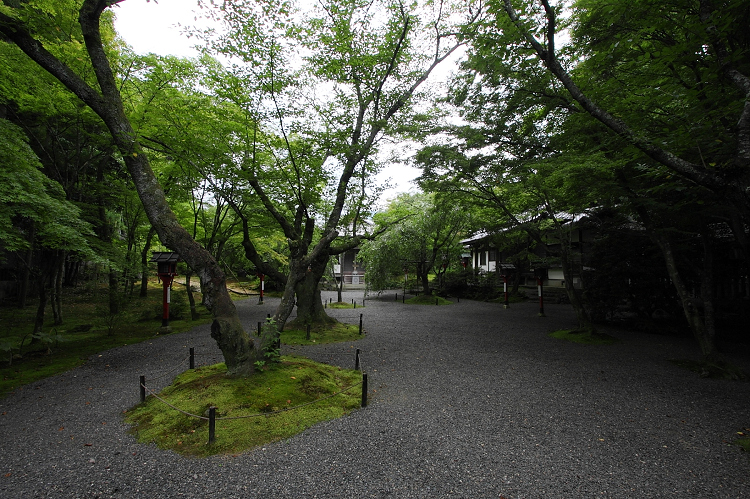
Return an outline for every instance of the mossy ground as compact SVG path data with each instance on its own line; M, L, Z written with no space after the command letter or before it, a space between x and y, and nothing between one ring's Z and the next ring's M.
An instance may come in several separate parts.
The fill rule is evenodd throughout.
M453 304L453 302L444 298L438 296L428 295L419 295L405 300L405 304L430 305L448 305Z
M147 340L161 334L161 319L158 314L162 303L161 286L154 282L150 284L148 297L142 298L136 296L122 300L120 313L113 315L109 313L106 286L84 286L64 289L63 300L63 324L55 325L48 305L41 337L32 344L31 337L37 306L34 301L23 309L10 306L0 308L0 397L23 385L63 372L83 364L89 356L105 350ZM199 306L200 318L194 321L190 319L190 310L183 310L183 319L170 321L171 333L179 333L211 321L210 315L204 307ZM181 306L187 307L184 289L175 286L172 295L174 301L181 300ZM196 300L200 301L201 295L195 292Z
M292 436L319 422L340 417L359 407L361 403L361 372L318 363L301 357L281 356L281 362L246 378L227 376L225 364L204 367L186 372L177 377L172 385L163 390L158 396L184 412L198 416L207 416L208 408L214 405L217 409L216 441L208 446L208 421L181 413L152 396L129 411L124 420L133 425L132 431L142 443L154 442L160 448L173 450L181 454L201 457L216 454L237 454L249 449Z
M359 325L354 325L342 323L334 323L321 326L311 326L310 337L309 341L307 338L307 329L292 329L284 330L281 334L281 343L289 345L304 345L334 343L339 342L354 341L364 338L359 334Z
M739 438L738 438L733 442L734 444L739 446L742 450L746 452L750 452L750 437L744 436Z

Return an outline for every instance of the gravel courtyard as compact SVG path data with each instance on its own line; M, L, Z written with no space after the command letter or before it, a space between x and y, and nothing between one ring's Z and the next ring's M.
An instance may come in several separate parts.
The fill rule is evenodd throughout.
M355 348L360 348L370 390L370 405L338 420L322 423L292 438L238 455L195 460L135 442L122 420L122 412L139 402L138 376L154 379L166 371L165 385L193 346L200 365L222 360L206 326L101 353L79 369L24 387L0 401L0 499L99 497L279 498L442 497L485 498L750 498L750 455L727 443L750 424L750 382L706 380L672 365L670 358L698 358L698 347L689 339L607 329L622 341L612 346L582 346L548 338L548 331L574 326L574 315L568 305L545 305L546 317L537 317L537 303L515 304L507 310L496 304L466 301L443 307L403 305L392 293L367 301L365 308L328 311L343 322L358 323L361 313L367 334L360 342L283 349L352 368ZM263 306L253 298L236 303L248 331L275 309L278 299L268 299ZM750 354L737 349L726 356L750 374ZM345 300L362 300L362 291L345 293Z

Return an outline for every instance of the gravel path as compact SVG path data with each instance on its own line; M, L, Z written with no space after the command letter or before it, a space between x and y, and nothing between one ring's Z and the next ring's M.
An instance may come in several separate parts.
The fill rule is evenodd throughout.
M331 497L599 498L750 498L750 457L727 443L750 424L750 383L707 380L673 366L667 358L697 358L697 347L689 340L619 331L607 331L623 340L615 346L585 347L549 339L546 332L573 325L573 314L567 305L546 305L547 318L538 318L535 303L518 304L505 311L499 305L468 301L442 307L402 305L390 293L356 310L329 310L331 315L355 324L363 313L366 338L355 343L284 349L353 368L353 349L359 347L370 384L370 406L339 420L322 423L290 439L232 457L187 458L134 442L122 420L122 411L138 402L138 376L144 374L149 380L186 360L189 346L195 347L199 363L214 363L221 359L207 327L97 354L82 368L21 388L0 402L0 499L98 497L276 498ZM237 304L248 330L273 311L278 300L270 299L261 307L254 298ZM729 358L750 372L748 354ZM361 301L362 292L346 294Z

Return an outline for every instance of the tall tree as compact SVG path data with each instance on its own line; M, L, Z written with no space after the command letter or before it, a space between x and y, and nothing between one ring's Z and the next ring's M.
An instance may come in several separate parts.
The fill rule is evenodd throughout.
M223 77L221 92L252 116L252 122L262 124L279 139L274 143L261 143L255 130L248 134L248 146L240 165L242 174L289 240L290 262L285 291L274 319L282 328L291 313L297 296L298 317L322 317L319 297L315 295L331 255L357 244L357 237L345 243L335 242L347 224L361 224L364 213L360 208L345 210L353 189L356 198L365 199L361 181L372 175L380 139L396 131L407 121L418 89L438 64L450 56L460 45L451 26L455 19L443 1L423 6L395 1L360 2L353 0L332 0L305 7L305 11L293 13L293 3L283 2L277 10L249 2L220 3L222 18L227 24L226 36L210 42L213 50L244 63L233 67L233 78ZM256 266L262 269L264 263L255 259ZM251 91L234 92L243 87Z
M247 375L253 371L256 352L254 342L243 329L235 308L227 292L224 274L212 256L193 239L177 221L156 178L145 153L125 111L117 80L113 72L105 42L111 40L113 32L110 16L105 16L102 30L102 14L120 0L84 0L80 5L69 1L56 3L36 2L32 5L23 4L18 7L3 6L0 12L0 31L5 40L14 44L42 68L54 76L98 115L105 124L128 170L151 223L164 244L178 252L181 256L201 277L207 297L207 305L213 313L212 335L221 349L230 373ZM50 8L63 9L68 16L73 7L78 11L77 26L65 35L74 43L84 42L88 56L86 60L95 75L95 84L87 82L82 73L75 70L61 58L46 48L46 44L53 46L57 41L57 32L53 29L44 30L45 14Z
M506 18L510 20L523 44L565 88L577 107L601 123L656 163L711 191L739 212L746 221L750 218L750 69L746 56L750 42L743 27L750 17L750 7L743 1L730 1L717 8L708 0L689 3L677 0L673 2L580 2L576 4L573 33L581 41L578 56L594 69L577 83L573 61L561 56L557 42L561 6L554 6L547 0L521 8L509 0L491 3L490 13L500 26L507 27ZM746 231L735 229L735 236L744 243L748 256ZM665 123L664 116L672 117L671 124ZM687 124L696 124L693 129L685 129ZM664 102L667 94L672 103Z

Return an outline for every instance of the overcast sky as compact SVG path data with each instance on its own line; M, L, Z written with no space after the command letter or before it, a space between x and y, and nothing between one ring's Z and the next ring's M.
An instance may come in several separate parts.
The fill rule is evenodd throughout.
M181 34L181 29L178 25L192 25L196 23L197 0L157 0L150 0L127 0L115 5L113 9L116 15L115 27L122 38L139 54L154 53L161 55L171 55L183 57L197 56L197 52L190 47L197 42ZM416 188L410 181L419 175L419 170L399 165L386 168L378 177L384 179L391 177L395 188L386 192L385 197L392 197L398 192L403 192Z

